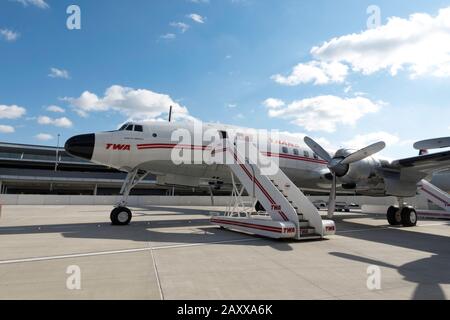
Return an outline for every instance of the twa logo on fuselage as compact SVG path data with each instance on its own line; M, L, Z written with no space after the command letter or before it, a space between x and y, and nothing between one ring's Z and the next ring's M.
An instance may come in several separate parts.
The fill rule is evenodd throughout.
M127 144L114 144L109 143L106 145L106 149L108 150L121 151L131 151L131 146Z

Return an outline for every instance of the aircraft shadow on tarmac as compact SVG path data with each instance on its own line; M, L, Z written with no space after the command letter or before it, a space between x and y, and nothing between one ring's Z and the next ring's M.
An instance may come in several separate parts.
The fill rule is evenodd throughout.
M430 257L420 259L398 266L388 262L341 252L331 252L330 255L345 259L370 265L374 265L395 270L401 275L405 281L416 283L417 286L411 298L420 300L431 299L447 299L445 294L440 285L450 284L450 239L445 236L429 234L430 233L416 232L408 231L408 228L396 227L390 227L378 231L360 232L351 232L339 235L351 238L385 244L390 246L399 247L430 253ZM337 223L350 228L348 229L361 229L368 226L358 223L347 221L347 217L343 218L337 218ZM364 253L368 256L372 255L369 249ZM346 220L339 223L341 219Z
M288 251L293 250L288 241L274 241L261 237L256 237L259 241L254 241L256 236L221 229L210 224L210 216L211 210L203 209L188 209L181 207L152 206L133 210L133 216L137 218L146 217L159 217L155 220L139 221L134 220L129 226L113 226L109 223L75 223L44 225L0 227L0 235L16 234L35 234L58 233L67 238L119 240L127 240L146 243L151 242L160 246L179 244L225 243L229 245L249 245L241 240L249 239L253 245L264 246L270 246L279 251ZM160 219L160 217L194 215L197 217L190 219ZM88 210L83 212L99 212L99 210ZM162 212L155 214L151 212ZM221 210L214 210L215 213ZM110 218L105 215L105 219ZM240 240L235 242L232 240Z
M248 246L248 242L225 242L236 239L245 239L254 240L256 237L235 232L231 237L230 232L210 225L209 218L210 210L191 209L172 207L147 207L135 210L135 217L152 216L164 216L203 215L205 218L137 221L126 227L113 226L108 223L88 223L30 226L0 227L0 235L19 234L59 233L66 238L126 240L144 242L161 243L161 246L177 244L193 244L214 243L223 241L228 245L244 245ZM450 284L450 242L448 237L421 232L412 232L400 227L394 227L386 228L386 225L369 226L362 223L358 223L356 219L367 218L369 216L358 214L347 214L342 216L335 216L338 231L338 235L345 237L430 253L432 257L419 259L399 266L383 261L341 252L329 252L332 256L370 265L375 265L396 270L407 281L417 283L417 287L413 295L412 299L447 299L439 284ZM251 246L269 246L276 250L283 251L293 251L292 244L298 243L293 240L273 240L259 237L257 241L252 241ZM371 216L369 218L376 220L385 219L385 216ZM165 212L160 214L151 214L155 210ZM372 255L369 248L365 255ZM339 230L351 231L339 234Z

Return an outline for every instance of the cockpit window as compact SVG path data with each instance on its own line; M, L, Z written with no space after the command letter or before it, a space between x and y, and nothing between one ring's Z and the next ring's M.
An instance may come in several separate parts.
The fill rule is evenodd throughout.
M130 131L143 132L143 126L141 125L135 125L127 123L123 125L117 130L120 131Z

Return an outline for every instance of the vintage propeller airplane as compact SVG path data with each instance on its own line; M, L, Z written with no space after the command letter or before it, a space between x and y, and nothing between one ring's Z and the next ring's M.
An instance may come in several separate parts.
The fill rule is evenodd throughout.
M279 167L297 187L304 191L330 191L328 210L329 218L333 216L335 208L337 190L377 197L384 196L396 196L400 205L390 207L387 212L387 220L392 225L416 226L417 214L414 208L404 203L403 198L416 196L418 183L432 172L450 167L450 150L427 155L423 150L450 147L450 137L422 141L415 144L415 148L422 150L419 156L392 161L373 156L385 147L385 142L379 142L357 151L346 149L339 149L332 155L311 138L306 136L303 142L288 135L268 136L255 142L248 129L218 124L202 124L199 139L186 140L180 139L180 132L194 138L199 131L193 123L154 122L148 123L130 122L123 125L119 130L74 136L66 142L65 149L69 154L100 164L129 172L121 191L124 199L111 211L111 222L118 225L126 225L131 221L132 213L126 206L127 198L132 188L150 173L157 176L158 184L177 186L220 188L226 188L232 184L227 166L215 163L206 163L202 160L198 161L178 163L173 160L174 155L183 152L193 155L197 153L210 153L214 148L211 137L220 132L227 132L231 139L246 139L254 142L258 150L266 156L277 160Z

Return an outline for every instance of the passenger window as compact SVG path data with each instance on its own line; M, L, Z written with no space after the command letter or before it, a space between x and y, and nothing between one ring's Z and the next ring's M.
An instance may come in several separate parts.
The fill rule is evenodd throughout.
M309 158L309 152L308 151L304 151L304 157Z
M293 149L293 151L294 155L298 156L299 154L299 150L297 149Z
M135 125L135 131L139 132L143 132L143 126L141 125Z
M133 131L133 125L128 125L126 129L128 131Z
M318 155L314 153L313 155L314 159L318 160L320 158L317 156Z
M282 152L286 154L290 153L289 152L288 148L286 147L282 147Z

